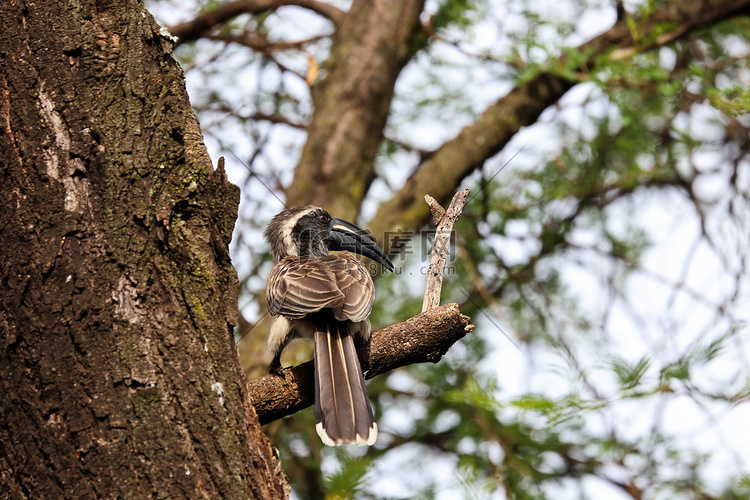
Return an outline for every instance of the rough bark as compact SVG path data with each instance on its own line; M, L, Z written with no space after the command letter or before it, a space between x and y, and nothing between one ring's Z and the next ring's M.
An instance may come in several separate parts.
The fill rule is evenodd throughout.
M0 2L0 157L3 182L0 186L0 240L4 246L0 272L0 490L4 498L151 498L283 498L288 487L249 402L232 337L236 314L238 283L227 252L238 204L238 190L211 166L185 92L181 71L169 54L172 46L140 2L48 1Z
M381 205L369 226L383 248L387 250L391 242L383 240L383 235L390 231L415 231L429 219L429 209L422 201L422 196L428 192L441 203L446 203L464 178L501 150L521 128L535 123L543 111L554 104L577 82L571 78L544 71L529 81L520 84L489 107L475 122L461 130L457 136L440 147L415 173L393 197ZM619 57L630 55L635 51L651 49L669 43L693 30L704 27L732 16L747 14L750 7L750 0L682 0L678 2L668 2L646 19L636 22L638 39L633 41L633 32L625 19L618 20L612 28L577 48L579 52L589 55L583 72L595 66L596 58L610 50L617 49L610 56ZM654 28L659 25L673 28L659 37L653 37ZM560 57L559 68L565 68L565 57Z
M323 206L338 217L356 220L363 199L374 177L374 158L382 138L393 95L396 79L414 52L414 33L419 29L418 21L424 2L419 0L374 0L355 2L340 22L334 36L330 57L325 63L326 77L312 87L314 114L308 130L308 136L292 183L286 190L287 206L312 204Z
M373 333L369 356L369 366L366 373L368 379L391 370L411 364L429 362L437 363L452 345L474 329L469 317L461 314L457 304L451 303L430 310L415 316L406 321L384 328ZM311 405L314 397L313 361L284 370L285 376L269 375L252 381L248 384L250 395L261 423L265 424L294 413Z

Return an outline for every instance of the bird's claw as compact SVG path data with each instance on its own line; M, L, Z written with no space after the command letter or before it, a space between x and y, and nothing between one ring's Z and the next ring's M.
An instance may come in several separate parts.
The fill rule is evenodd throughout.
M270 365L269 368L268 373L274 375L284 378L285 378L285 373L284 369L281 365L281 363L274 360Z

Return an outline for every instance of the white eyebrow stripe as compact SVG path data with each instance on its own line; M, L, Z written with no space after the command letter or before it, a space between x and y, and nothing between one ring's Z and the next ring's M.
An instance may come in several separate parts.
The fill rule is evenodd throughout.
M295 243L293 237L293 231L300 218L301 218L316 210L317 210L316 206L302 211L301 211L283 223L280 228L282 236L282 240L288 256L295 257L299 256L297 245Z

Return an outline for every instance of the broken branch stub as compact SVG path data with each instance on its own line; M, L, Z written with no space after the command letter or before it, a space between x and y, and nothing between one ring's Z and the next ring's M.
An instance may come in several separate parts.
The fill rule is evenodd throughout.
M467 201L471 189L466 189L455 194L447 210L443 209L434 198L428 195L424 198L430 207L436 229L430 264L428 269L422 313L439 306L444 270L447 258L450 240L454 224L460 216Z

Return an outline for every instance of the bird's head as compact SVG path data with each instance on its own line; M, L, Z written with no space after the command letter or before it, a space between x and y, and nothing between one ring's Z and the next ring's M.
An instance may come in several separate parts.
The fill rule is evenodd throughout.
M319 258L328 255L330 251L351 251L369 258L381 264L385 269L392 271L394 267L391 261L368 232L352 223L331 216L329 212L322 208L313 206L290 208L276 215L269 224L264 234L270 246L273 257L278 260L288 257L310 257Z

